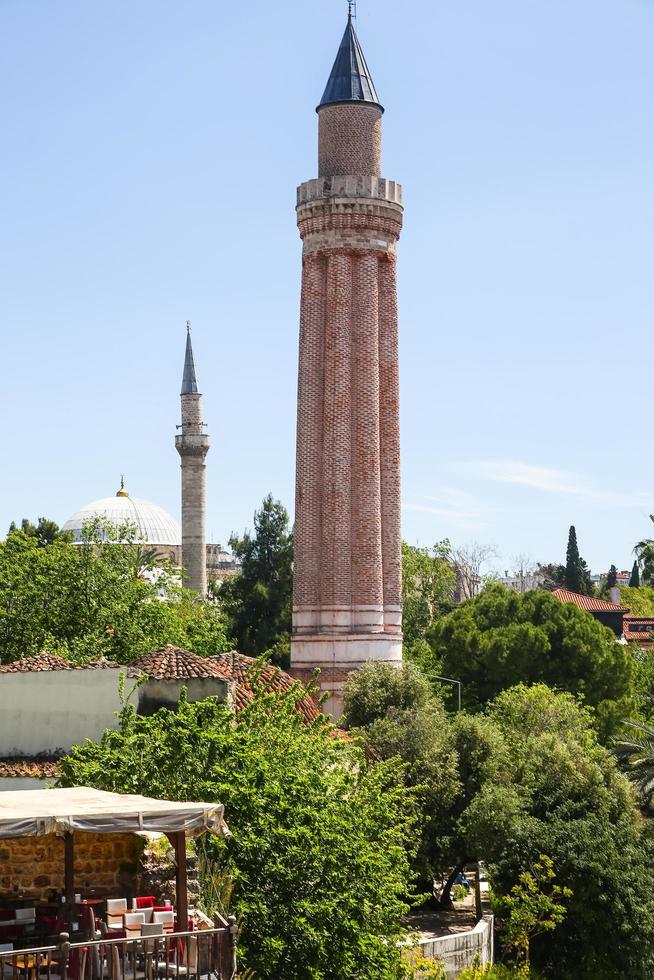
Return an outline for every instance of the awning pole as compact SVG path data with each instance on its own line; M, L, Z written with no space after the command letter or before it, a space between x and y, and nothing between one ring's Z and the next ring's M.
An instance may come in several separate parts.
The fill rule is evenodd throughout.
M184 830L172 835L176 861L176 884L178 929L181 931L186 931L188 927L188 899L187 876L186 837Z
M64 837L64 885L66 905L66 912L68 924L72 923L74 916L75 888L74 873L74 836L72 832L67 832Z

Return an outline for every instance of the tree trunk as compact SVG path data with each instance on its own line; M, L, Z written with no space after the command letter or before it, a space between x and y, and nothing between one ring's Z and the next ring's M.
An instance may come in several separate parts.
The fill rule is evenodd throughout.
M453 910L453 905L451 895L451 891L457 876L463 869L467 863L467 859L463 859L456 865L450 874L441 892L439 903L441 908L447 910Z

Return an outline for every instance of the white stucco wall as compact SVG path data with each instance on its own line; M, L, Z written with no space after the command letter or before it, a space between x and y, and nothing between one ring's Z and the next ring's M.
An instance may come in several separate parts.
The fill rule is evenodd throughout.
M0 674L0 757L33 756L66 751L89 738L97 741L105 729L118 727L114 714L120 707L118 692L120 670L116 667L90 670L71 670Z

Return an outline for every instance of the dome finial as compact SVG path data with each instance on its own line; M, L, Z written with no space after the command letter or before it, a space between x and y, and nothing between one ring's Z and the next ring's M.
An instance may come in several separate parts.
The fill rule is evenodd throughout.
M117 497L129 497L128 491L125 490L124 483L124 474L121 474L120 488L116 494Z

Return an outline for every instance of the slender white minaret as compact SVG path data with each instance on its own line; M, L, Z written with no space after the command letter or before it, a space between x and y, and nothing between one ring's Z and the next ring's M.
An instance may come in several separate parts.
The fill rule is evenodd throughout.
M203 597L207 594L206 556L206 473L205 458L210 446L209 436L204 432L205 425L202 419L202 396L199 390L192 349L189 323L187 321L187 335L181 394L181 433L175 436L175 446L181 458L182 565L186 572L188 586Z

